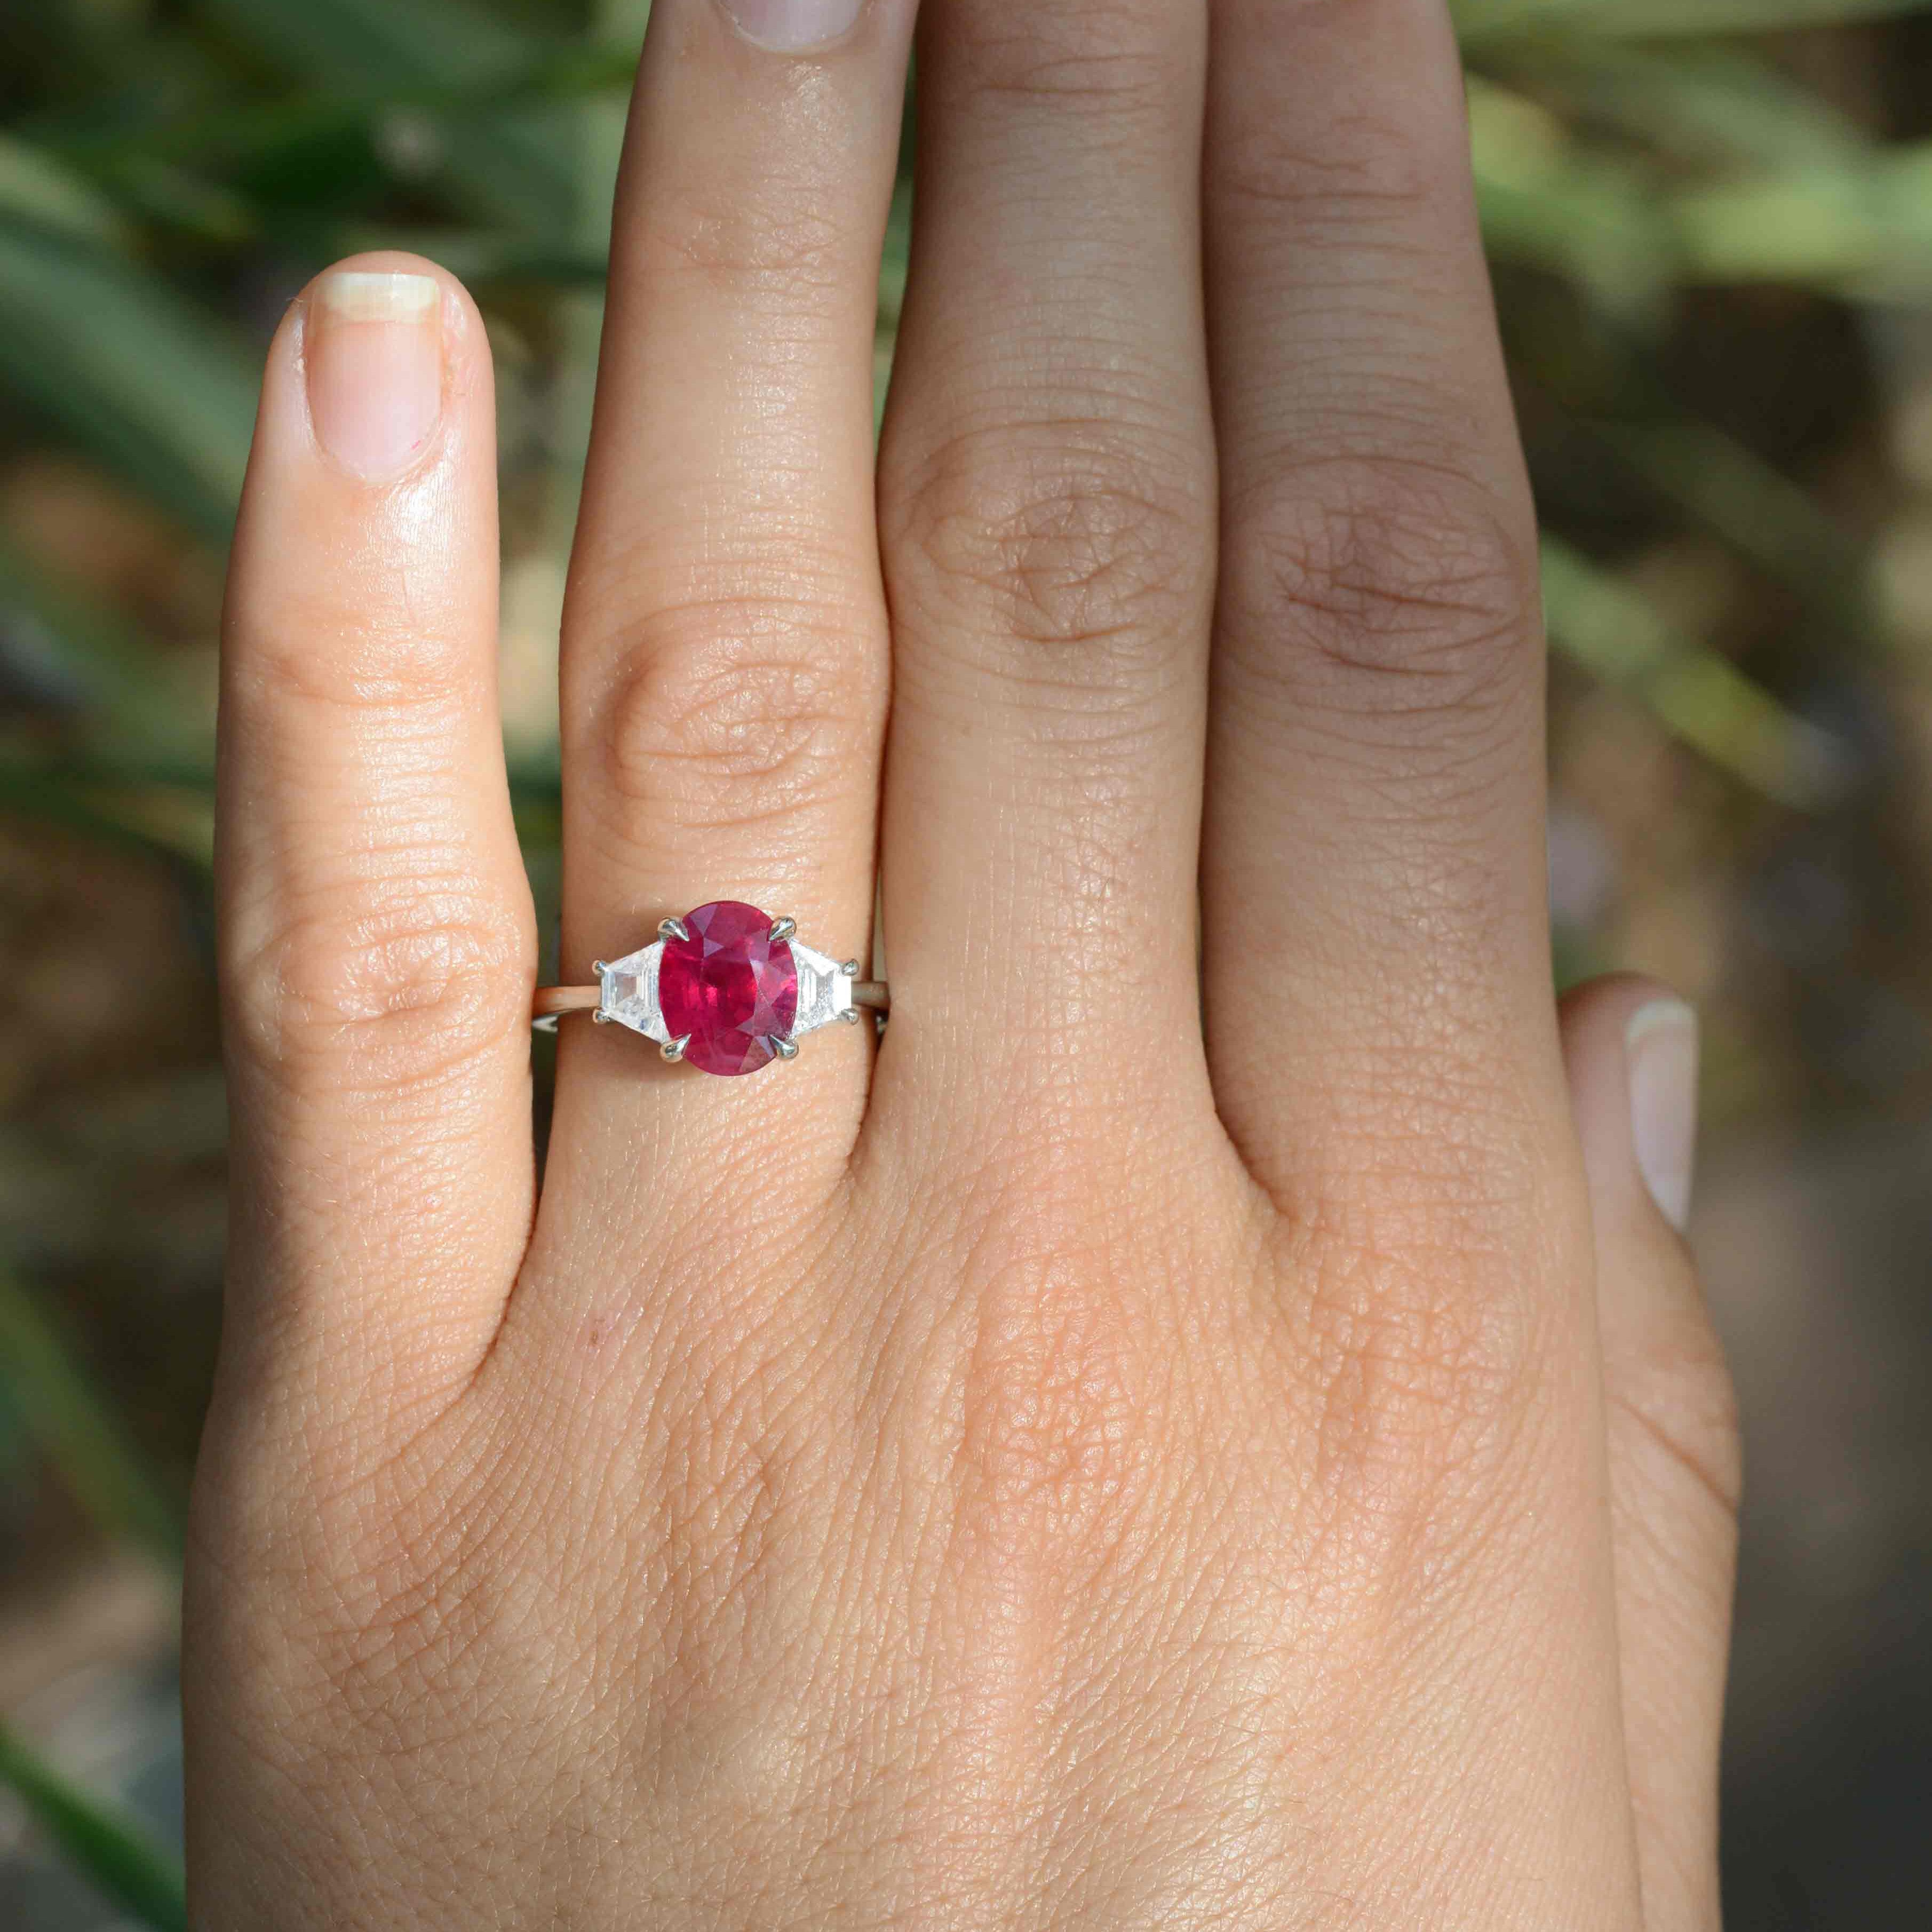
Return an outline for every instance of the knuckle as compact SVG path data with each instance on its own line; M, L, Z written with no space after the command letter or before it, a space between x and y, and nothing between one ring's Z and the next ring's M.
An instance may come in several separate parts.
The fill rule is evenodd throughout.
M927 1360L907 1400L915 1428L934 1413L952 1419L934 1441L938 1480L960 1544L999 1569L1018 1590L1100 1579L1117 1562L1135 1525L1185 1474L1188 1432L1174 1426L1173 1353L1156 1284L1166 1274L1146 1265L1149 1248L1180 1248L1173 1232L1150 1222L1126 1234L1116 1214L1096 1204L1093 1165L1065 1136L1022 1124L1005 1147L962 1159L947 1182L940 1212L955 1264L953 1307L934 1332L941 1344ZM1176 1270L1198 1258L1173 1253Z
M1294 116L1251 116L1211 159L1211 192L1234 218L1287 227L1304 244L1318 246L1328 238L1359 253L1365 238L1420 255L1433 238L1413 236L1418 210L1439 202L1456 181L1438 145L1419 139L1414 124L1363 102L1352 111L1324 118L1318 142Z
M1466 1267L1426 1256L1357 1258L1351 1268L1327 1268L1309 1305L1320 1400L1316 1437L1319 1471L1327 1483L1383 1497L1400 1495L1420 1480L1428 1491L1516 1430L1526 1388L1532 1328L1521 1307L1472 1285Z
M1721 1512L1735 1518L1742 1504L1744 1478L1742 1436L1737 1396L1723 1343L1693 1281L1686 1280L1673 1295L1669 1313L1640 1339L1633 1353L1611 1360L1608 1378L1613 1416L1638 1436L1640 1448L1657 1455L1710 1495Z
M487 673L488 658L477 650L445 586L428 574L411 580L406 601L370 595L346 609L339 574L317 586L292 580L279 592L279 619L273 628L242 628L239 616L232 620L230 657L244 690L263 703L369 718L418 709L430 714L471 700ZM353 553L342 561L352 577L374 584L388 574L381 558Z
M1360 1521L1383 1522L1396 1540L1416 1522L1451 1510L1459 1496L1477 1507L1535 1438L1552 1384L1551 1363L1560 1346L1552 1300L1524 1278L1520 1256L1550 1239L1550 1215L1528 1202L1499 1202L1457 1226L1423 1202L1397 1207L1360 1197L1328 1202L1318 1219L1294 1230L1286 1270L1311 1451L1320 1495Z
M761 290L794 301L814 290L831 294L843 284L850 259L862 245L835 198L826 196L820 183L803 174L790 183L764 176L748 191L682 198L662 214L644 244L643 255L652 261L676 263L703 285L740 296Z
M526 1025L532 937L526 917L479 892L473 881L426 868L411 874L406 888L344 902L341 893L328 894L278 919L271 937L238 962L231 977L235 1030L254 1060L300 1079L322 1070L332 1084L352 1091L434 1082Z
M866 760L856 754L874 730L881 695L871 669L860 668L842 641L854 627L826 611L742 604L728 612L692 609L664 614L620 664L602 706L602 755L608 795L625 808L655 808L672 796L683 820L720 826L745 824L838 799L868 778Z
M954 1483L962 1520L979 1547L997 1552L1002 1564L1103 1568L1126 1523L1156 1485L1161 1396L1148 1321L1105 1257L1075 1233L1067 1231L992 1270L976 1285L974 1342L961 1367Z
M1077 8L979 9L962 19L949 45L950 56L965 87L984 95L1076 106L1086 100L1104 104L1112 115L1136 103L1172 100L1178 95L1177 78L1186 70L1174 54L1178 16L1162 0L1088 0Z
M1534 549L1490 490L1445 468L1407 460L1339 460L1296 466L1229 507L1222 596L1228 652L1248 680L1282 687L1298 710L1343 720L1406 720L1434 728L1450 718L1478 724L1510 710L1537 668L1540 615Z
M1164 458L1157 447L1126 447L1117 434L1083 439L1055 427L1036 440L1018 432L962 434L942 442L898 492L893 536L944 584L992 610L1003 632L1022 644L1131 646L1175 632L1175 616L1204 593L1208 545L1208 491L1187 463Z

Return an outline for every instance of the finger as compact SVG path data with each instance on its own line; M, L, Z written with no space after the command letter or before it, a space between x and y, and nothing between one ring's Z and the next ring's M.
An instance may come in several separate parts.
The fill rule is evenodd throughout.
M740 0L738 28L719 0L662 0L652 10L620 178L604 356L563 637L565 970L574 979L654 939L659 920L718 899L744 901L797 921L800 939L839 960L864 951L871 936L878 764L888 664L872 505L872 359L878 268L893 174L911 14L910 0ZM642 1143L658 1196L670 1162L684 1199L745 1139L742 1108L773 1104L766 1084L656 1073L636 1037L568 1025L557 1120L564 1186L614 1147L631 1173ZM842 1029L784 1070L788 1106L828 1100L855 1126L866 1089L866 1054ZM850 1132L800 1136L804 1160L842 1160Z
M1222 492L1222 544L1203 865L1209 1055L1222 1114L1257 1174L1278 1195L1321 1184L1330 1156L1355 1163L1370 1145L1406 1161L1408 1148L1364 1126L1442 1092L1466 1115L1472 1069L1485 1082L1533 1065L1544 1108L1561 1120L1544 919L1542 677L1533 516L1502 368L1474 208L1460 69L1443 0L1214 0L1205 171L1208 299Z
M1089 1108L1120 1081L1172 1082L1162 1048L1198 1060L1193 959L1206 626L1211 596L1212 453L1198 295L1198 157L1205 31L1201 8L1144 0L1052 0L1017 9L996 0L928 0L920 42L920 143L914 256L880 453L880 518L895 628L895 682L881 853L884 919L894 983L894 1046L875 1105L891 1106L897 1073L936 1054L1035 1078L1078 1063Z
M1730 1383L1680 1230L1688 1209L1696 1111L1697 1030L1694 1013L1653 982L1624 978L1594 983L1565 1000L1561 1019L1574 1114L1584 1153L1594 1222L1607 1414L1624 1724L1648 1932L1715 1932L1720 1922L1717 1860L1718 1760L1741 1473Z
M496 534L492 374L481 319L454 281L414 256L361 256L318 279L289 313L272 345L231 567L222 659L218 878L227 1049L234 1114L234 1224L225 1362L256 1359L262 1349L326 1360L334 1383L380 1403L414 1374L460 1379L489 1342L527 1237L532 1193L527 1013L534 960L532 915L509 808L495 695Z

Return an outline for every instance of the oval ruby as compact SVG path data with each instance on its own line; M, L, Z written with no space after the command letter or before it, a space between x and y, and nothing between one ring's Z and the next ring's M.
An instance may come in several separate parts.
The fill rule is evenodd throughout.
M789 943L772 940L770 916L743 903L721 901L700 907L683 916L688 939L666 939L658 980L662 1019L673 1040L688 1035L683 1058L708 1074L737 1076L755 1071L775 1058L772 1036L789 1036L796 1017L798 993L797 970Z

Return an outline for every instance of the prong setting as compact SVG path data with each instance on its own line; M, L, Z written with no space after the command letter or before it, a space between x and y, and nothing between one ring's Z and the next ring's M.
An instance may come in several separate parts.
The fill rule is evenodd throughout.
M623 958L596 962L598 988L568 990L593 994L581 1003L602 1024L618 1024L652 1041L667 1064L691 1065L707 1073L750 1072L773 1059L791 1060L804 1036L835 1021L856 1026L864 1009L882 1005L883 988L860 980L860 962L824 955L796 937L796 922L735 902L721 902L659 922L659 938ZM689 982L694 974L730 980L735 995L755 995L742 1003L745 1018L734 1024L705 1004Z

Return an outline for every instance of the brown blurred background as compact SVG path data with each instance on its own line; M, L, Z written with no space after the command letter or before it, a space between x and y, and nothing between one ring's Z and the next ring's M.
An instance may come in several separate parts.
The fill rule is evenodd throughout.
M1623 965L1659 974L1699 1002L1706 1018L1706 1150L1695 1236L1741 1385L1750 1469L1726 1772L1727 1907L1733 1932L1932 1924L1932 14L1907 0L1466 0L1475 157L1506 335L1544 514L1552 652L1552 922L1558 978ZM608 188L644 0L4 0L0 36L0 1928L26 1932L170 1923L180 1790L173 1672L180 1516L217 1332L224 1222L224 1115L210 965L211 722L222 562L262 347L284 302L316 267L352 247L419 247L470 279L493 331L503 408L505 730L539 905L554 906L556 628L598 328ZM880 280L879 371L887 374L911 204L902 184Z

